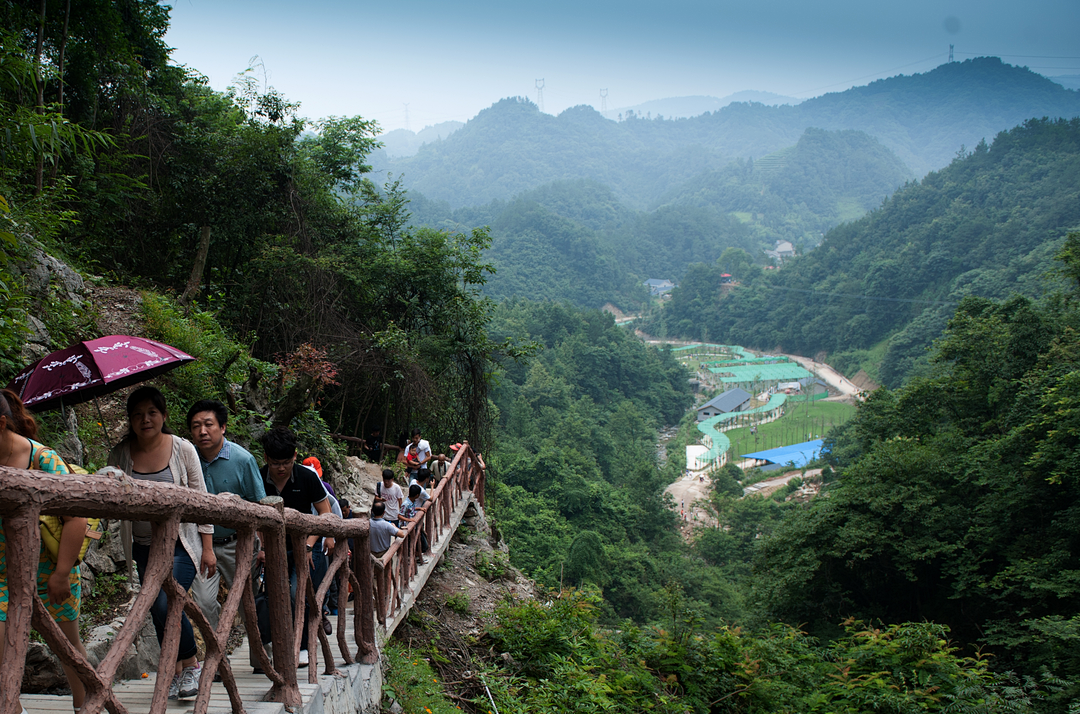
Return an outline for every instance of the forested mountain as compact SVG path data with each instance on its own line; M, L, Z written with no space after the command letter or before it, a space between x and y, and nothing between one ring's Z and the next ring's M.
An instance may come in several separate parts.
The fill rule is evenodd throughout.
M637 120L619 123L605 119L588 105L569 108L557 117L539 112L535 104L523 98L507 98L484 110L446 140L425 146L413 157L373 165L376 172L385 169L402 177L404 187L455 207L480 205L495 199L508 199L521 192L558 180L589 178L610 186L622 200L641 209L664 190L704 170L721 167L728 162L726 156L664 131L648 131L656 128L666 129L672 122Z
M918 365L931 341L940 334L956 305L966 295L1005 298L1014 292L1037 296L1046 286L1043 277L1067 231L1080 225L1080 119L1030 121L997 137L991 145L981 143L946 168L900 190L879 209L860 220L832 230L818 249L785 264L780 271L763 272L744 259L736 272L744 285L721 299L719 274L735 265L703 264L692 267L655 328L695 339L707 334L715 339L807 354L828 351L842 366L866 357L864 351L889 338L879 375L887 384L897 384Z
M1013 669L1032 675L1049 672L1072 681L1047 703L1063 712L1067 699L1077 697L1080 591L1075 574L1080 571L1080 484L1077 480L1080 371L1080 301L1080 233L1068 235L1056 265L1068 287L1038 302L1018 295L1002 302L968 296L961 302L934 354L934 373L896 391L878 390L831 442L831 458L843 475L827 497L814 500L806 509L794 511L759 548L755 564L761 600L777 617L832 629L840 616L888 621L925 620L948 624L960 641L988 643L998 671Z
M522 194L509 202L497 200L482 206L453 210L444 202L434 202L414 193L411 207L415 224L451 230L466 230L471 226L490 225L493 244L488 255L496 270L484 288L494 298L515 297L550 300L568 300L585 307L599 307L609 300L628 308L645 298L639 283L650 277L678 280L692 262L716 260L727 248L738 247L756 256L782 238L809 247L815 245L824 231L844 220L856 218L875 206L912 175L885 147L863 133L808 130L795 146L756 162L735 162L719 170L701 174L671 192L661 207L649 212L634 211L622 204L610 189L592 180L559 181Z
M715 614L739 615L732 588L715 569L690 565L689 554L673 531L675 514L664 505L661 491L672 475L661 473L656 458L656 428L679 422L692 400L685 369L669 354L644 345L601 311L581 311L561 304L506 301L496 310L491 331L495 339L534 340L542 349L531 362L509 365L495 392L501 442L490 466L497 477L492 504L510 546L513 562L544 584L555 587L561 578L574 585L592 583L603 587L608 619L655 617L658 605L652 593L674 578Z
M928 73L890 78L786 107L736 102L708 115L676 120L645 119L637 116L621 122L611 122L589 107L573 107L556 117L542 113L527 99L506 99L483 111L445 141L428 145L412 157L374 166L402 175L406 187L456 207L483 204L497 198L508 199L518 193L557 180L591 178L611 187L619 199L640 210L700 172L723 168L734 158L758 158L795 144L807 128L865 131L895 153L917 176L946 165L963 146L971 147L1030 118L1080 116L1080 94L1026 69L1007 65L996 58L980 58L942 65Z
M718 213L750 214L746 220L753 225L755 236L770 247L776 239L785 239L811 247L819 242L820 234L843 221L854 219L877 207L902 184L915 177L891 151L864 132L807 129L797 144L754 161L737 161L720 170L705 173L690 180L661 199L665 206L707 208Z

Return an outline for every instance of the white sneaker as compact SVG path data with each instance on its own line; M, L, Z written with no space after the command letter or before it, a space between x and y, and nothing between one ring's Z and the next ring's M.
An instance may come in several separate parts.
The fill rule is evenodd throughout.
M197 666L184 668L180 678L178 690L178 698L182 699L194 697L198 694L199 682L201 674L201 667Z
M172 679L168 693L168 699L174 701L178 699L181 675L176 674Z
M298 667L300 668L307 667L309 663L309 657L308 650L302 649L299 653Z

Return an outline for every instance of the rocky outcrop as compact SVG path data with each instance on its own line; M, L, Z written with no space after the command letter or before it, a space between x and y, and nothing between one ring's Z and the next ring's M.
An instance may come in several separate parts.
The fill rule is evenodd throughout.
M13 265L14 271L20 275L23 281L23 288L30 302L25 319L28 335L20 357L27 364L42 358L52 350L52 341L46 325L38 316L46 314L48 309L55 309L58 302L70 304L76 311L85 307L84 299L85 285L80 274L63 262L49 255L39 245L31 244L27 258Z
M382 467L355 456L351 456L344 460L341 472L335 474L332 483L339 497L348 499L354 512L360 514L369 514L376 492L376 485L381 479Z

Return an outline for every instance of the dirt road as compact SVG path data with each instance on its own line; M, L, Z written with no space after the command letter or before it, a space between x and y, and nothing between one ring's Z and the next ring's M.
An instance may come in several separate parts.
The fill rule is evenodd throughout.
M818 362L806 357L784 354L783 356L796 362L839 391L845 396L861 399L858 387L845 377L827 364Z
M802 470L793 470L786 472L780 476L761 481L744 488L744 495L757 494L766 496L774 492L785 485L792 479L796 477L803 477ZM820 475L822 469L811 469L806 471L805 476L808 478Z
M680 514L684 532L692 525L707 525L714 524L714 520L706 510L695 504L700 500L707 500L712 483L703 470L698 472L692 472L666 487L665 492L670 494L674 500L676 512Z

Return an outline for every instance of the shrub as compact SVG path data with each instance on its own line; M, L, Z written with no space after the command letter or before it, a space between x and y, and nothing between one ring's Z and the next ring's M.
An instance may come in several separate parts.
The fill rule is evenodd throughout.
M469 595L465 592L460 592L447 595L445 602L446 606L452 610L460 614L465 614L468 612L471 602Z

